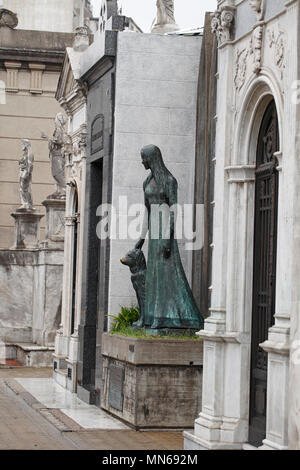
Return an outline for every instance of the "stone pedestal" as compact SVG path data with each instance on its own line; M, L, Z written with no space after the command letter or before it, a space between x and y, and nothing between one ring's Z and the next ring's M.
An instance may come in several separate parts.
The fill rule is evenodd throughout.
M180 27L175 23L173 24L155 24L151 31L152 34L161 34L161 35L175 32L180 30Z
M65 206L66 202L65 199L54 198L50 198L43 201L42 203L46 209L46 239L41 243L41 248L59 249L64 250L65 219Z
M201 341L193 340L159 339L138 339L105 333L102 338L103 374L103 385L101 397L101 407L121 419L136 429L159 428L166 429L191 428L201 408L202 370L203 357Z
M34 250L39 248L40 228L40 221L43 215L32 210L33 211L18 209L10 215L15 219L15 244L12 249L30 250Z

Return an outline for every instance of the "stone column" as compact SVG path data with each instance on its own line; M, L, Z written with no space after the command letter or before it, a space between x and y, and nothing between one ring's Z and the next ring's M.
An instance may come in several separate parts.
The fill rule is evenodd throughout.
M288 310L290 303L290 291L289 269L290 265L288 259L289 255L286 251L286 247L291 245L289 238L292 231L290 224L290 220L287 220L287 205L285 199L285 188L288 183L282 172L282 151L275 154L278 160L279 184L278 207L277 263L276 286L276 305L275 324L269 331L268 340L259 346L268 353L268 377L267 400L267 419L266 438L263 442L262 450L288 450L288 411L289 401L288 386L289 382L290 330L290 314Z
M33 210L32 211L24 209L18 209L10 215L15 219L15 243L12 249L29 250L36 250L39 248L40 234L40 221L43 215Z
M56 341L56 354L62 356L68 356L69 354L70 320L71 311L70 310L72 294L72 275L73 277L72 249L74 225L74 216L67 216L65 219L65 230L64 253L63 287L62 308L62 316L60 329L57 334Z
M185 449L195 449L199 450L214 449L241 449L244 432L242 428L242 436L238 436L241 428L241 411L233 410L228 406L227 397L229 385L227 378L228 370L233 366L228 362L234 359L233 369L240 371L245 354L243 334L227 332L227 287L228 265L228 237L229 229L234 230L228 217L230 204L235 189L229 185L224 173L225 169L229 164L232 151L231 144L231 126L233 121L228 104L228 99L231 95L232 85L232 65L233 52L230 46L231 32L231 25L220 34L219 12L214 23L218 24L219 63L222 74L222 93L218 94L216 124L216 144L215 177L216 185L215 190L213 234L212 293L210 316L205 322L205 329L198 334L204 339L204 359L202 401L202 410L195 424L194 433L185 432ZM234 382L230 384L237 396L242 393L240 381L240 377L235 377ZM233 14L230 10L230 17L233 21Z

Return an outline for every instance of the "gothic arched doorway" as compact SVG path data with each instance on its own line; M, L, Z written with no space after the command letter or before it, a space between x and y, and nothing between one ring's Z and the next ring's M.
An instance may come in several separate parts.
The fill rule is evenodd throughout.
M258 138L256 168L255 212L254 261L252 323L250 404L249 441L252 445L260 446L266 435L267 382L267 375L268 357L266 352L261 349L259 345L267 340L269 328L274 325L276 284L277 221L278 205L278 178L276 153L279 149L278 117L274 100L272 100L265 112L260 129Z

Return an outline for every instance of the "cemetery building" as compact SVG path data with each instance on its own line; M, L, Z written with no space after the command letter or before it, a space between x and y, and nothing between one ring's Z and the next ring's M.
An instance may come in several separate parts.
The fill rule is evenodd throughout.
M216 119L215 168L212 281L210 317L206 319L204 329L199 333L204 342L204 361L202 407L193 432L185 432L185 449L251 449L276 450L299 449L299 333L299 212L299 103L298 99L299 55L299 1L269 0L220 0L211 21L212 30L218 42L218 57Z
M129 270L120 264L120 258L133 248L135 241L120 233L120 219L126 216L126 209L120 205L120 197L127 197L128 207L135 203L143 204L143 182L146 176L141 164L140 149L148 143L156 144L161 148L166 162L179 182L179 203L192 203L194 199L194 187L198 74L202 38L199 33L190 36L178 35L143 34L132 20L119 14L116 1L106 1L102 6L98 31L95 35L93 44L85 50L77 53L68 49L57 95L59 101L65 109L71 109L71 132L78 132L86 122L86 146L82 163L81 181L75 183L72 175L67 193L67 230L71 237L65 241L65 267L62 320L62 327L57 333L54 361L54 378L77 393L86 402L100 404L102 384L103 359L101 353L103 332L108 331L111 323L111 315L118 315L122 307L136 305L136 296L131 283ZM117 237L100 241L97 232L100 217L97 207L111 203L116 210ZM181 253L188 280L192 281L193 253L185 250L182 242ZM80 196L79 207L74 206L74 195L78 192ZM72 82L72 75L74 80L72 92L67 84ZM72 163L69 172L73 175ZM83 97L86 92L86 105Z
M300 0L219 0L216 12L206 14L204 30L179 31L171 1L160 3L151 34L144 34L134 20L121 14L117 0L102 0L99 21L92 17L90 1L68 0L51 2L23 0L0 1L0 53L0 80L5 93L0 92L1 187L0 192L0 341L6 344L6 353L28 365L53 365L53 379L87 403L98 405L136 428L159 427L195 428L183 433L186 450L300 450L299 388L300 294L298 283L300 267L299 124ZM200 250L186 250L185 240L178 241L183 267L200 312L206 320L197 340L182 342L180 352L176 344L145 342L127 337L110 338L112 319L122 308L138 305L129 270L119 262L140 238L129 237L128 226L137 217L131 205L144 203L143 183L148 176L141 164L140 149L149 143L160 147L167 168L178 179L178 204L199 204L203 209L203 238ZM23 157L34 161L32 192L35 211L18 207L25 190L18 178L19 159L23 150ZM61 135L60 156L65 159L63 196L53 192L51 138L56 132ZM156 420L147 422L149 411L155 409L158 389L163 394ZM114 209L107 221L106 238L100 223L107 215L108 205ZM174 404L162 390L174 392L175 384L180 389ZM166 24L161 24L162 5L168 6ZM171 402L174 419L166 414L167 401ZM139 403L137 390L142 390L145 407ZM37 13L28 15L28 1ZM56 22L55 7L60 9L60 19ZM196 219L187 227L192 234ZM190 406L185 417L184 406ZM143 249L147 254L147 240Z
M21 363L29 365L47 365L52 362L52 355L54 347L55 333L60 324L62 287L64 224L64 201L53 205L49 204L49 195L53 193L54 183L51 173L48 140L53 134L55 116L62 110L55 97L58 82L64 59L65 47L73 45L73 25L57 24L53 12L53 2L45 2L42 12L34 16L24 1L6 1L2 4L0 26L0 78L2 86L0 110L1 169L0 236L0 288L1 296L0 319L0 341L7 344L6 355L10 358L17 358ZM32 196L35 214L24 214L18 212L21 203L20 198L19 163L22 152L23 139L29 141L32 154L34 158L33 167ZM79 2L83 8L79 18L75 19L73 2L66 3L65 17L74 19L76 25L91 15L89 2ZM36 7L42 2L34 2ZM57 212L54 206L61 208Z
M0 57L0 80L5 92L5 103L1 104L0 114L1 120L0 134L1 144L1 157L0 248L8 248L13 245L14 235L14 222L10 214L19 205L19 199L17 178L21 139L31 139L35 156L35 168L33 184L33 196L36 207L45 215L45 209L40 203L52 190L52 184L49 159L48 143L40 134L51 135L53 131L53 122L56 115L61 109L55 98L58 81L64 58L65 48L72 45L74 29L92 15L88 2L80 0L76 6L76 1L52 2L31 1L31 9L27 0L4 0L1 6L16 15L9 26L0 25L1 44ZM41 235L45 234L45 217L41 222ZM77 18L80 9L82 18Z

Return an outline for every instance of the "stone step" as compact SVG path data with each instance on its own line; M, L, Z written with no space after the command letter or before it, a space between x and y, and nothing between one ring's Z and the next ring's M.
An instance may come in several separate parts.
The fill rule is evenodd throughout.
M20 365L28 367L51 367L53 360L54 347L48 347L42 346L32 343L0 343L0 361L17 361Z
M61 386L65 388L67 388L67 369L58 369L53 371L53 379Z

